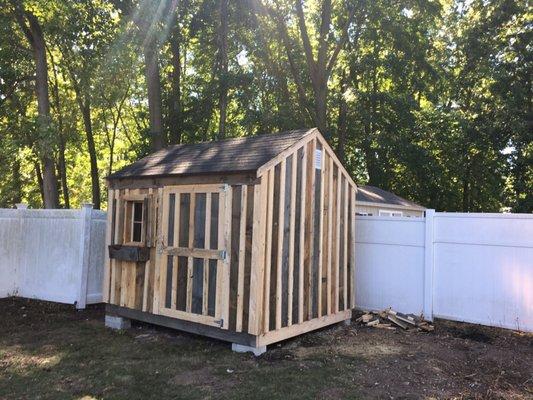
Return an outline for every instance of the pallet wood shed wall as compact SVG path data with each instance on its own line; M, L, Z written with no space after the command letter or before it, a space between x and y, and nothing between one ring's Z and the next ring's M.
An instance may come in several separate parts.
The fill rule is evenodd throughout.
M104 299L117 314L192 331L251 346L262 346L350 318L354 302L354 247L356 186L318 130L310 129L243 139L231 140L202 145L183 145L154 154L109 177L108 232L109 256L105 270Z

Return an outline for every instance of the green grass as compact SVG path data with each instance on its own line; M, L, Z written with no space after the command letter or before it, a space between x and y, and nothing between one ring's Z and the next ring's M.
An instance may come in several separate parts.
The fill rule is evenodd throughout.
M533 368L532 336L513 332L462 324L438 323L433 334L376 329L353 325L349 327L337 325L271 346L263 356L256 358L250 354L239 354L231 352L229 344L176 331L145 325L136 325L123 333L104 328L102 307L78 312L71 306L17 299L1 299L0 304L0 399L244 399L270 399L445 398L499 398L530 399L533 389L530 372Z
M76 312L70 308L39 303L28 304L21 300L11 300L11 304L0 303L2 307L9 307L12 312L3 311L8 321L7 331L0 331L0 399L70 399L74 398L145 399L155 398L194 399L216 398L225 399L284 399L288 397L298 399L314 398L344 383L338 371L345 368L344 360L313 356L296 359L274 351L259 359L247 354L232 353L229 344L148 326L135 326L127 332L118 332L104 328L102 311ZM345 395L356 395L352 387L341 389Z

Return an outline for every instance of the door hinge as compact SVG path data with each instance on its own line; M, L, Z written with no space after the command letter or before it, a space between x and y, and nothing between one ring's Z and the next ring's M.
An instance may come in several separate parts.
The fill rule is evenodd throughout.
M218 320L215 320L214 322L219 325L220 328L222 328L224 323L224 320L222 319Z
M227 256L227 251L225 250L221 250L220 252L220 256L222 260L226 260Z

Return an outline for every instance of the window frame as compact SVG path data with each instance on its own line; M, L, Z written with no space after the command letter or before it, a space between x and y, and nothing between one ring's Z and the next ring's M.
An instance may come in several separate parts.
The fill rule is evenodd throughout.
M125 199L124 228L123 237L124 235L124 245L137 246L144 246L146 241L145 234L145 213L146 213L144 200L139 198L140 199ZM141 211L141 217L140 221L135 220L135 205L140 203ZM135 229L134 228L136 224L140 224L140 241L134 240Z

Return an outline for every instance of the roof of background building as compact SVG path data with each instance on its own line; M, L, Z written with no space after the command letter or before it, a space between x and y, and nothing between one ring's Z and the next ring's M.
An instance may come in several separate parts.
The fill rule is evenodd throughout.
M395 194L373 186L366 185L364 186L358 186L356 197L356 201L374 203L379 204L383 204L394 205L413 208L414 209L425 210L425 207L396 195Z

